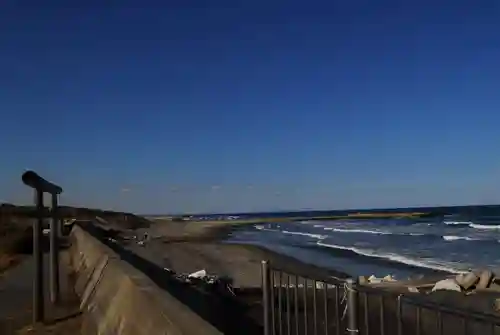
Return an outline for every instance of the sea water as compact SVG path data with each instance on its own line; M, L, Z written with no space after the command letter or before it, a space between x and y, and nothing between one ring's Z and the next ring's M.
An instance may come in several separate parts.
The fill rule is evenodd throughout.
M234 231L229 238L228 242L255 244L309 263L346 272L354 276L375 274L377 276L394 275L399 278L442 271L452 273L458 273L474 269L488 268L493 270L500 269L500 216L466 216L454 215L425 219L357 219L324 221L308 220L297 222L263 223L250 226Z

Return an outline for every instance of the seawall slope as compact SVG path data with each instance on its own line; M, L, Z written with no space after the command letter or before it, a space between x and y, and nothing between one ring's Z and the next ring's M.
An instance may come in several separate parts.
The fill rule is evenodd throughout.
M75 277L75 289L81 300L81 309L84 315L83 334L111 334L115 335L166 334L204 334L211 335L222 334L216 328L196 314L166 291L161 289L144 274L122 259L111 249L89 233L85 226L77 223L73 228L70 235L71 246L70 251L71 262Z

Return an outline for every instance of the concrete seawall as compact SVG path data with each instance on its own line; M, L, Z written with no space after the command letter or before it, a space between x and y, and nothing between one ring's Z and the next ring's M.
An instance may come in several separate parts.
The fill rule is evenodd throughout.
M75 277L75 290L81 300L80 308L84 316L83 334L141 335L162 334L188 335L195 334L218 335L223 334L167 292L161 289L144 274L122 259L115 252L77 224L72 229L70 236L71 245L70 250L70 258Z

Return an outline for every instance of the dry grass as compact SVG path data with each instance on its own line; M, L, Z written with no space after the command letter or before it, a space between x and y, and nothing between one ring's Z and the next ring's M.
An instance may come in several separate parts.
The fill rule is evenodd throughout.
M0 274L4 273L7 270L17 265L21 261L22 255L30 252L32 247L32 231L29 219L21 219L17 217L3 215L0 220Z

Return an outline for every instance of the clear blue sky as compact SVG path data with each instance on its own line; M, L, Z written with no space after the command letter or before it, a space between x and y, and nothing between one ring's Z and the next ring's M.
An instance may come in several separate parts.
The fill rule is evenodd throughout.
M483 203L500 203L500 1L290 1L112 1L94 0L53 1L3 0L0 12L0 201L31 202L31 192L19 182L24 169L31 168L64 186L63 203L128 210L144 213L280 210L310 208L333 209Z

